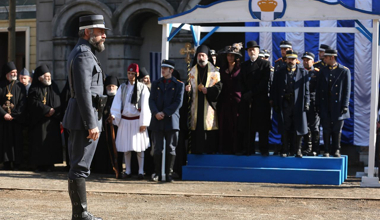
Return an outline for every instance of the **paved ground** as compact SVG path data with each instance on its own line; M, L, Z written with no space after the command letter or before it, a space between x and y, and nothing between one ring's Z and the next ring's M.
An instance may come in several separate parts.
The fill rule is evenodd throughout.
M105 219L246 219L379 219L380 211L380 189L374 188L360 188L360 179L351 177L341 186L276 184L258 183L212 182L195 182L177 181L172 184L158 184L146 180L138 181L133 179L128 181L114 179L112 175L105 175L93 174L87 182L89 210ZM70 219L71 206L67 190L66 172L52 172L38 173L23 171L0 171L0 220L18 219L43 220L47 219Z

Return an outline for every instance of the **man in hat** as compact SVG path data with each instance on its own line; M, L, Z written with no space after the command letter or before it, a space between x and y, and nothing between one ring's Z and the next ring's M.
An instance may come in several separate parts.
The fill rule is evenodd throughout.
M139 67L135 62L129 65L127 73L128 75L128 80L120 86L111 107L111 114L114 121L113 123L118 126L118 132L116 140L116 147L118 152L124 152L125 165L126 169L122 174L122 178L132 178L131 167L131 155L132 151L136 152L139 166L138 179L144 179L144 152L150 146L149 141L149 137L147 129L151 120L151 112L149 106L149 99L150 93L148 88L142 83L137 80L139 73Z
M250 59L241 64L241 76L240 80L242 95L242 104L241 102L242 112L241 121L247 123L243 123L241 128L246 136L243 138L249 142L244 144L249 148L245 153L250 154L251 149L254 145L256 133L257 131L259 134L259 146L260 152L264 157L269 155L268 147L269 141L268 137L271 126L271 121L270 117L271 111L268 94L268 87L270 76L270 65L269 61L258 58L260 46L258 45L256 41L248 41L246 49Z
M57 84L52 80L49 68L44 64L36 68L33 81L28 98L29 126L30 146L31 152L30 150L31 163L37 171L48 171L53 169L55 163L62 163L63 159L60 127L61 115L62 111L61 110L60 93Z
M319 49L318 51L318 55L320 60L314 63L313 66L319 69L321 69L327 65L324 61L324 55L326 50L331 50L331 48L329 46L325 44L321 44Z
M111 107L118 89L120 85L118 78L114 76L107 76L104 83L104 92L107 96L107 102L104 108L103 115L102 119L103 131L100 136L98 146L95 153L91 167L91 172L98 173L111 174L115 173L113 169L114 168L118 171L117 176L120 177L119 174L122 170L123 153L117 153L115 154L112 141L112 137L117 134L117 126L113 126L114 128L114 135L111 131L111 126L112 120L108 120L111 114ZM115 160L117 163L116 165Z
M154 148L154 156L155 173L152 177L152 180L157 182L161 177L162 155L164 140L166 144L166 162L165 160L166 168L166 182L173 182L172 176L176 155L176 148L178 143L180 126L179 125L180 119L179 110L182 105L184 90L184 84L173 76L172 75L175 65L174 61L170 60L163 60L162 62L161 69L162 77L154 82L152 85L152 93L149 99L149 103L152 113L151 122L149 127L152 132L152 140Z
M273 101L274 109L279 115L279 130L282 134L282 147L281 156L285 157L294 155L296 150L296 157L302 157L302 136L308 133L306 112L309 110L309 106L310 100L309 91L308 72L297 64L297 52L290 50L286 51L287 63L287 68L283 68L274 75L273 90L274 97ZM289 149L290 134L294 134L295 138L295 149Z
M140 74L139 78L140 82L141 82L147 86L150 91L151 87L151 83L150 76L148 72L145 67L142 67L140 70Z
M349 104L351 89L351 74L349 69L341 64L337 63L337 58L338 54L337 50L329 49L325 51L324 60L327 65L321 69L316 95L316 105L320 116L323 129L324 148L324 156L328 157L332 152L335 157L340 157L340 145L342 129L344 123L344 119L350 118ZM330 146L330 138L331 136L332 142Z
M69 147L70 167L68 184L69 192L73 208L72 215L72 219L102 219L95 217L87 211L86 187L85 180L90 174L90 167L96 148L102 125L102 114L105 101L103 81L105 77L103 73L99 62L94 53L101 52L105 49L106 29L102 15L88 15L79 18L79 39L77 44L71 52L68 58L67 66L71 97L69 101L63 121L63 126L70 131L69 140Z
M211 49L210 52L212 60L212 63L215 67L216 65L217 59L217 55L218 55L215 50Z
M281 68L285 68L287 66L287 62L286 53L288 50L292 50L292 43L284 40L280 42L281 57L275 61L275 65L274 67L275 71L277 71L281 69ZM297 59L298 63L300 62Z
M308 71L309 75L309 81L310 103L310 107L307 113L308 129L308 134L304 136L304 141L307 146L303 153L304 154L310 156L315 156L319 154L320 130L319 132L320 120L319 115L316 109L315 101L316 97L316 90L318 81L319 73L319 69L313 67L314 60L315 56L312 52L305 52L302 57L303 63L304 68Z
M17 80L17 70L15 65L13 62L9 62L3 66L0 82L0 106L1 104L0 113L0 163L4 163L4 169L17 169L22 161L22 145L23 141L22 136L22 124L25 120L26 92L24 85Z
M19 81L25 86L26 90L26 94L28 94L29 89L31 85L31 77L29 71L25 68L20 72Z
M195 154L210 153L208 154L216 153L218 146L218 119L216 111L216 106L217 100L222 88L219 71L215 68L213 64L208 61L210 55L210 51L208 47L204 45L198 47L194 58L195 64L189 73L189 83L186 87L186 91L190 93L191 100L190 104L191 108L191 119L190 123L191 137L191 152Z

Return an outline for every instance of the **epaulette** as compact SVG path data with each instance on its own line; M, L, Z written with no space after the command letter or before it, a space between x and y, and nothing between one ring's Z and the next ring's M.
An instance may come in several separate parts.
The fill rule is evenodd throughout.
M274 67L272 65L270 69L273 73L274 70Z
M348 69L350 69L345 66L343 66L343 68Z
M320 69L315 67L314 70L318 72L320 71Z
M298 64L302 63L297 59L296 63Z
M86 45L82 44L81 46L80 44L80 50L81 52L85 52L90 51L90 48Z
M317 64L321 62L321 60L318 61L313 64L313 65Z
M183 83L183 82L177 79L177 81Z
M274 62L277 62L283 59L281 58L278 59Z

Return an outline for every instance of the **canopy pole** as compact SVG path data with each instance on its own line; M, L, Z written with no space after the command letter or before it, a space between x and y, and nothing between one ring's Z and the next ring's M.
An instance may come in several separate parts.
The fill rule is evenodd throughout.
M161 59L169 59L169 41L167 40L169 36L170 32L170 28L168 24L163 24L162 27L162 52ZM166 152L166 145L164 140L163 145L162 161L161 174L161 180L164 181L166 180L165 166Z
M377 105L378 107L379 85L379 66L378 62L379 54L379 20L374 18L373 22L373 26L372 49L372 60L371 93L371 101L370 124L370 136L369 143L368 166L368 176L362 176L361 187L380 187L379 181L378 177L374 177L374 170L376 138L376 125L378 114L377 115L378 110Z

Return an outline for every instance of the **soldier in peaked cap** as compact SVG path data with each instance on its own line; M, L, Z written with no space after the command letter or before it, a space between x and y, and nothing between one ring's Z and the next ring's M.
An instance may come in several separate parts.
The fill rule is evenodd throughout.
M86 189L85 180L90 174L90 167L98 142L102 125L102 115L107 96L103 96L104 88L103 82L105 77L97 57L95 55L96 52L102 52L105 48L106 30L105 23L102 15L88 15L79 18L79 39L77 44L71 52L68 58L67 66L71 97L69 101L63 121L63 126L70 131L68 149L69 149L70 167L68 184L69 192L72 204L72 219L101 219L94 216L87 211Z
M276 72L282 68L287 66L286 59L286 53L288 50L292 50L292 43L288 41L281 41L280 43L281 57L275 61L275 65L274 68Z
M324 61L324 55L326 50L331 50L331 48L329 46L325 44L321 44L319 49L318 50L318 55L320 60L314 63L313 66L319 69L323 69L322 68L327 65Z
M309 91L308 72L297 64L297 52L290 50L286 52L287 60L287 68L283 68L274 74L273 91L273 105L275 110L279 115L279 129L282 134L282 141L283 145L282 149L281 156L286 157L290 155L293 156L296 150L296 157L302 157L301 145L302 143L302 136L307 134L307 118L306 113L309 109ZM294 134L295 138L295 149L289 149L290 134Z
M316 109L315 101L316 97L316 91L318 80L320 70L318 68L314 68L313 66L315 55L310 52L305 52L302 57L304 67L307 71L308 69L309 77L310 103L310 108L307 113L308 129L308 134L304 136L304 140L307 145L306 149L304 149L303 154L310 156L315 156L319 154L320 130L319 132L320 120L319 115Z
M268 146L269 142L268 137L271 126L270 114L271 110L268 94L268 86L270 78L270 65L269 61L258 58L260 46L258 45L256 41L248 41L246 49L250 58L250 59L241 64L241 76L240 81L242 97L241 108L242 119L239 127L244 129L242 131L244 134L244 140L249 143L244 144L248 147L245 153L250 155L251 149L254 145L254 139L257 131L259 134L259 147L260 153L264 156L269 156Z
M323 132L323 136L325 149L324 156L328 157L330 153L333 153L335 157L340 157L340 145L342 129L344 123L344 119L350 118L349 103L351 88L351 74L349 69L341 64L337 63L336 59L338 55L338 51L329 49L325 51L324 60L328 65L321 69L316 95L316 105L319 110ZM332 140L332 142L330 146L330 136Z
M166 159L165 164L167 164L165 174L166 172L166 182L173 182L172 176L176 155L176 149L178 142L180 126L179 125L180 120L179 110L182 105L184 90L184 84L176 78L172 76L175 65L174 61L170 60L163 60L162 62L161 69L162 77L152 83L151 91L151 95L149 99L149 104L152 114L151 121L149 129L152 130L152 140L154 148L154 159L155 173L152 177L152 180L157 182L161 177L161 173L162 155L164 140L166 144Z

